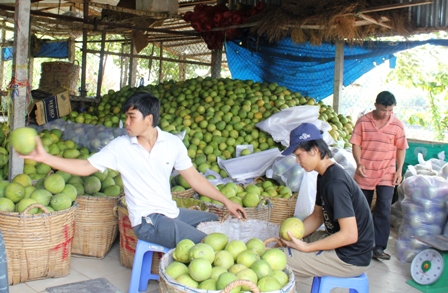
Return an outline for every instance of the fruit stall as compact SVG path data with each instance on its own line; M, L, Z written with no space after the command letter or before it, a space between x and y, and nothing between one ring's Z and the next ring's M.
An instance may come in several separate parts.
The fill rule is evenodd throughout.
M314 123L324 131L324 139L331 147L336 162L352 175L356 168L349 141L357 118L338 113L338 101L341 89L343 60L335 60L334 93L333 107L320 96L313 97L298 90L278 74L264 80L245 78L241 72L232 72L233 78L219 76L223 67L235 70L224 49L238 51L237 43L257 44L252 36L268 36L262 41L279 42L285 38L295 43L308 42L316 46L328 41L338 42L345 38L349 47L388 28L398 34L409 33L402 9L410 6L405 4L392 9L385 7L377 11L355 11L350 7L334 7L333 11L324 10L318 19L300 15L300 22L292 23L285 10L299 11L291 2L279 8L268 1L253 4L184 5L191 10L181 13L147 10L88 3L101 10L102 20L75 17L70 15L58 16L60 23L48 21L48 28L62 29L73 21L72 29L84 34L81 64L56 61L42 64L40 87L32 90L23 70L30 64L23 60L16 77L2 97L8 104L6 114L8 121L0 123L0 229L5 240L9 285L40 279L66 276L69 272L71 255L104 259L115 241L120 242L120 265L132 268L137 239L130 225L121 174L111 169L88 176L77 176L53 169L49 165L18 157L18 153L27 154L35 148L35 136L39 136L46 151L55 156L73 159L85 159L99 151L115 138L127 134L123 127L126 117L120 110L127 97L140 92L150 92L161 101L159 128L175 135L182 141L195 168L228 198L242 206L247 212L248 220L243 222L231 217L228 210L219 202L196 192L174 169L170 180L172 197L179 207L207 210L219 216L220 222L201 223L198 228L209 235L198 245L187 239L181 240L169 254L155 254L151 273L160 274L160 292L193 292L197 289L217 291L240 279L249 280L262 292L296 292L294 274L286 264L286 256L279 248L282 239L288 239L287 231L295 231L300 239L304 229L301 220L311 213L314 202L313 178L298 165L294 157L283 157L280 152L288 146L289 130L281 125L296 126L304 122ZM406 173L404 182L398 187L398 199L392 208L393 220L399 232L397 251L401 261L408 262L425 247L412 238L417 232L419 236L438 234L448 236L446 201L448 194L448 166L440 155L447 145L441 144L423 159L411 160L424 151L421 145L416 146L406 164L416 169ZM96 97L86 97L86 53L98 54L103 65L105 55L118 55L131 65L119 75L125 77L120 89L101 92L101 77L97 79ZM171 34L182 40L191 39L206 47L205 59L173 59L163 56L164 48L171 53L177 50ZM163 62L176 62L179 67L188 64L209 66L211 74L204 76L163 79ZM139 58L160 61L158 83L136 85L136 63ZM107 27L129 38L133 52L105 52ZM158 45L160 56L139 56L137 51L147 46L152 37ZM100 37L101 50L87 49L87 27ZM191 27L188 32L159 25L171 21ZM185 42L177 45L183 53L193 43ZM27 9L17 4L19 18L27 24L20 16ZM0 5L8 19L11 7ZM46 13L31 11L38 17L49 17ZM244 284L236 290L249 290L251 285ZM25 42L28 37L17 35L18 42ZM342 46L337 46L335 55L340 55ZM17 54L29 54L16 47ZM101 64L98 70L101 76L104 69ZM268 75L268 67L259 75ZM127 14L141 17L137 21Z

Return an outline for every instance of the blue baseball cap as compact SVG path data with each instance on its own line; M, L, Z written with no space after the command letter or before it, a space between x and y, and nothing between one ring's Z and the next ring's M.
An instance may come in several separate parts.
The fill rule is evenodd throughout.
M281 154L287 156L294 152L300 144L304 142L313 140L322 139L323 137L320 130L312 123L303 123L291 131L290 136L289 146Z

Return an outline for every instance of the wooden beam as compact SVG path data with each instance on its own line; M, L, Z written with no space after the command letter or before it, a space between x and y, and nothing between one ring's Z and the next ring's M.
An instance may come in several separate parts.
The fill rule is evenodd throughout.
M359 11L359 13L369 13L397 9L406 8L416 6L431 4L433 4L433 1L428 1L422 0L424 1L415 1L407 3L399 3L386 5L374 7L366 9Z

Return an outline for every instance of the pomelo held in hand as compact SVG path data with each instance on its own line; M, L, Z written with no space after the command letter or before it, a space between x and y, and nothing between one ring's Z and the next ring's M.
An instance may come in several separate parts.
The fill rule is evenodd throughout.
M30 154L36 147L36 140L37 133L35 129L27 127L22 127L20 128L15 129L11 132L10 139L12 145L16 150L17 152L21 154L26 155Z
M290 241L291 241L291 239L288 234L287 232L291 232L294 237L298 239L302 239L305 232L304 224L303 223L300 219L294 217L290 217L283 221L280 227L280 237L285 240Z

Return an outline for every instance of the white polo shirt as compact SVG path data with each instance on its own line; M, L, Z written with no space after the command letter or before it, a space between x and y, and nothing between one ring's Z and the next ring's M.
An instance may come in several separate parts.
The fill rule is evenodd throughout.
M150 152L145 149L138 143L137 138L126 135L115 138L97 153L88 158L89 162L96 168L102 172L107 168L119 171L122 176L131 225L134 226L141 224L141 218L153 213L161 213L168 217L173 218L177 217L179 213L176 202L172 200L171 190L169 181L173 168L177 170L185 170L192 166L192 162L188 155L187 149L181 140L176 136L164 131L157 127L158 135L157 141Z

